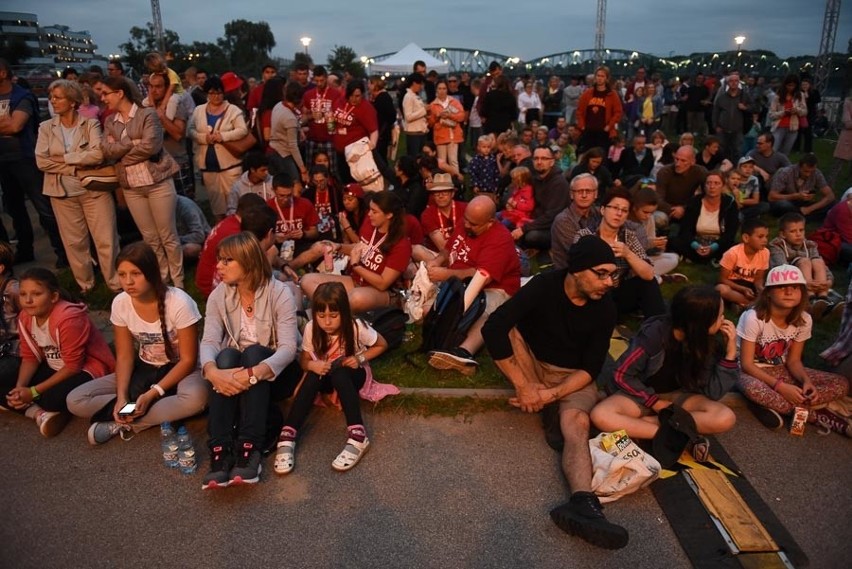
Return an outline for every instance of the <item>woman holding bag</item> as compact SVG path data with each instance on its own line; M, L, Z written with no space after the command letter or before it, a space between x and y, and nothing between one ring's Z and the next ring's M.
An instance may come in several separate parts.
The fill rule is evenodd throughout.
M134 85L125 77L110 77L104 79L101 97L113 113L106 120L104 128L106 139L102 144L104 158L115 161L119 183L132 216L145 241L156 253L162 279L167 283L169 279L176 288L184 288L183 254L176 226L176 208L177 196L172 177L180 169L172 156L163 150L163 128L155 109L142 107L139 95Z
M207 95L207 103L196 107L189 124L189 136L195 143L196 166L202 173L203 184L207 190L211 209L218 222L224 218L227 208L227 198L231 188L242 174L242 154L231 144L229 149L225 144L244 140L249 133L243 112L238 106L228 103L224 97L224 86L219 76L211 76L206 82L204 88Z
M44 172L43 194L49 196L72 273L84 295L95 287L95 278L90 250L90 233L93 238L103 276L110 289L117 292L119 285L113 263L118 253L118 238L114 198L109 192L93 191L83 187L79 176L81 169L100 165L103 160L101 127L98 120L83 118L78 112L83 100L83 91L78 83L65 80L55 80L48 90L55 114L53 118L41 123L35 152L37 167Z
M464 109L458 100L448 95L448 82L442 79L436 83L436 97L430 105L431 111L428 116L428 120L433 130L433 137L437 151L438 159L446 162L454 171L459 171L458 151L459 145L463 144L463 132L461 126L464 120Z

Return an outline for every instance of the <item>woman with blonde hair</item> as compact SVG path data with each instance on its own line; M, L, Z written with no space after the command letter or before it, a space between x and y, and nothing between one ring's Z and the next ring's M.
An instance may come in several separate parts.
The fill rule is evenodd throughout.
M290 290L283 282L272 278L272 269L256 237L247 231L224 238L219 244L217 269L222 280L207 300L205 323L199 358L204 378L210 383L208 427L211 467L203 482L203 489L223 487L232 484L255 484L259 479L273 382L278 380L283 383L291 377L284 372L295 360L298 335L295 300ZM289 391L295 389L295 381Z
M50 84L48 91L55 113L54 117L41 123L35 152L37 167L44 172L43 194L50 198L70 268L79 287L84 294L92 290L96 284L90 249L90 233L94 241L101 271L108 286L115 292L120 288L115 271L114 262L118 252L119 239L117 230L114 198L109 192L93 191L83 186L80 177L81 169L99 166L103 161L101 125L96 118L85 118L78 111L85 97L79 83L65 80L56 80Z

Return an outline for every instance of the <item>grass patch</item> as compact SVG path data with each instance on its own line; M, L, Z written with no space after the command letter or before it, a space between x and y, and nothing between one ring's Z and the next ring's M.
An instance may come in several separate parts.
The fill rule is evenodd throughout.
M417 394L401 394L393 397L384 399L373 407L373 412L386 413L396 413L423 416L462 417L465 422L469 422L473 416L484 412L509 411L514 409L505 399L499 398L453 397L446 398L429 396Z

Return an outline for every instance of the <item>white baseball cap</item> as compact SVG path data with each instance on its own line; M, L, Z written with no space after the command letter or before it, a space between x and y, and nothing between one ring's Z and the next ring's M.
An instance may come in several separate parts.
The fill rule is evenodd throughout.
M765 287L775 286L796 285L807 285L804 276L798 267L787 264L777 266L770 270L766 277Z

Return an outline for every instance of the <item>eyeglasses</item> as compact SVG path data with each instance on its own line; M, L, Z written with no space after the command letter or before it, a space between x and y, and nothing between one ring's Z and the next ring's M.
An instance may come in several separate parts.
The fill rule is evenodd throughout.
M608 205L603 206L603 207L614 210L614 211L625 214L629 213L629 209L621 207L609 205Z
M219 256L218 258L217 256L217 262L222 264L226 266L230 264L230 263L234 261L234 258L230 257L223 257Z
M119 91L102 91L101 93L101 97L105 97L105 96L117 93Z
M579 189L575 190L571 190L571 193L577 195L590 195L594 194L598 190L588 189Z
M613 279L615 275L615 271L610 272L602 269L589 269L600 281L604 281L608 279Z
M47 99L51 102L65 100L67 99L67 97L61 96L52 96Z
M537 157L533 157L534 162L535 161L540 161L538 160L545 161L552 161L556 159L554 157L550 157L544 156L545 157L539 156L535 156Z

